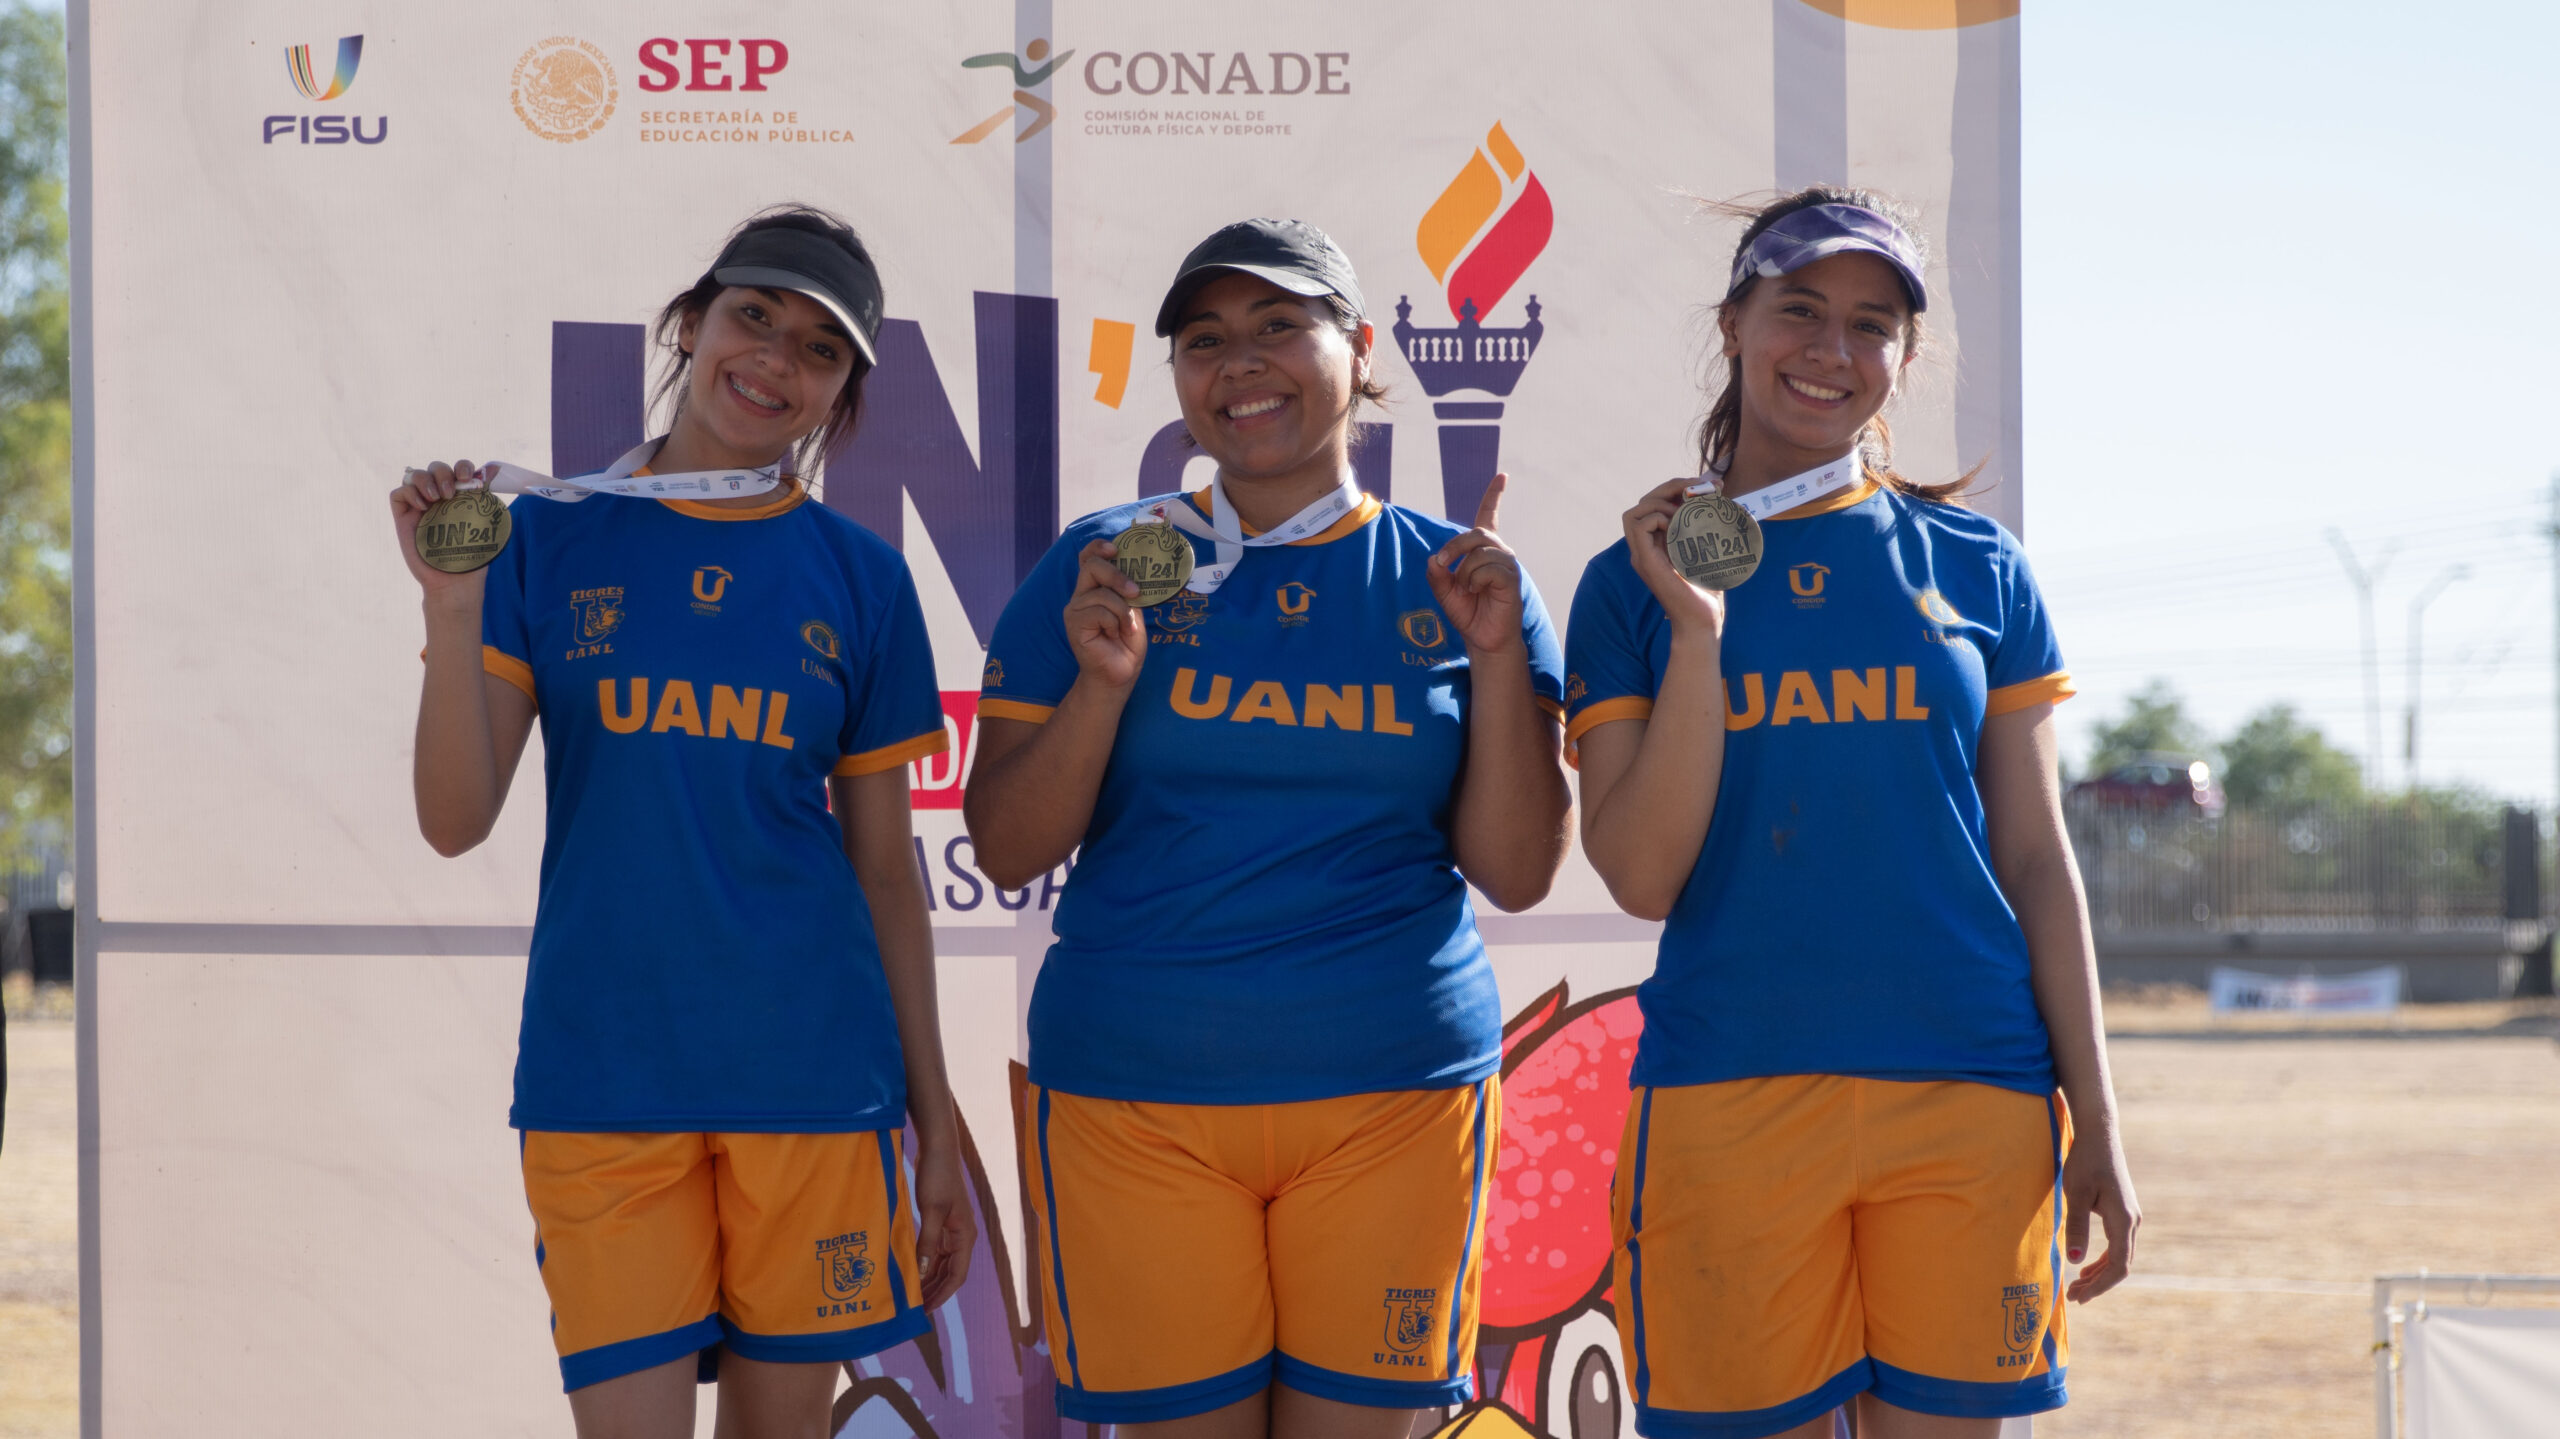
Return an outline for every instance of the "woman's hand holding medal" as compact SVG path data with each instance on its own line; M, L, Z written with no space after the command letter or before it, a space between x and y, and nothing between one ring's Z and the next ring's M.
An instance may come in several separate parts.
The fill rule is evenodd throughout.
M1723 591L1698 585L1684 576L1671 558L1668 541L1674 518L1690 498L1687 492L1697 481L1681 477L1658 486L1624 514L1622 523L1634 568L1663 607L1675 634L1702 634L1720 638L1726 610Z
M1082 549L1077 584L1063 615L1067 638L1083 675L1118 690L1134 685L1146 657L1148 640L1138 608L1142 588L1115 563L1119 551L1111 540L1095 540Z
M408 470L404 482L390 493L389 502L399 547L407 567L429 599L478 595L482 591L485 562L455 572L422 557L417 535L421 523L440 503L471 492L484 480L481 469L466 459L449 465L442 462ZM492 497L488 501L503 513L503 503Z
M1496 532L1499 501L1507 485L1507 473L1496 473L1482 497L1473 528L1449 541L1433 556L1426 573L1433 595L1474 658L1511 650L1525 650L1523 631L1523 589L1518 559Z

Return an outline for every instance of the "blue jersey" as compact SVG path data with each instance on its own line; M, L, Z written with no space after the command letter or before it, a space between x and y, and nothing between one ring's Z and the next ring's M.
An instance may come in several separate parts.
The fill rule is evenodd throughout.
M2032 993L2025 937L1993 874L1975 766L1983 719L2072 693L2042 601L2018 543L1992 519L1958 507L1915 500L1868 483L1803 516L1767 522L1760 568L1731 592L1720 654L1729 713L1720 787L1703 849L1662 933L1656 970L1638 991L1645 1023L1632 1082L1656 1087L1800 1073L1974 1081L2040 1094L2054 1086L2048 1038ZM1575 598L1569 633L1569 737L1617 719L1648 717L1668 657L1671 628L1620 542L1589 563Z
M830 1132L893 1128L904 1122L903 1064L870 912L828 808L827 777L878 772L947 746L932 659L914 586L900 554L798 489L754 510L602 496L571 505L527 496L513 503L514 538L487 572L484 664L537 700L544 744L547 821L511 1123L534 1130Z
M1426 564L1460 528L1371 498L1326 532L1291 545L1250 549L1214 595L1183 593L1144 612L1151 647L1125 707L1088 831L1061 898L1029 1013L1031 1080L1062 1092L1133 1101L1264 1103L1469 1084L1498 1070L1501 1012L1494 979L1452 851L1450 819L1465 760L1471 674L1465 648L1430 592ZM1085 517L1066 530L1006 608L991 643L980 716L1044 721L1079 673L1062 625L1084 546L1143 518L1136 504ZM1541 600L1524 582L1524 629L1535 690L1550 708L1560 706L1562 655Z

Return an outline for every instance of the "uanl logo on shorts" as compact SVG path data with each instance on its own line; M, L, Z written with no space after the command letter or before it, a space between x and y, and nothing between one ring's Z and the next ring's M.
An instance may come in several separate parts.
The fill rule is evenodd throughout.
M2003 1341L2008 1353L1997 1357L1999 1367L2024 1367L2034 1362L2036 1346L2044 1331L2044 1319L2040 1284L2004 1286L2001 1301L2005 1311Z
M1437 1289L1425 1288L1390 1288L1385 1291L1386 1316L1383 1339L1388 1349L1373 1354L1373 1364L1395 1367L1430 1367L1429 1356L1422 1351L1436 1330Z
M817 1306L817 1316L822 1317L868 1312L872 1305L860 1297L873 1281L877 1266L867 1253L868 1231L858 1231L816 1241L815 1254L820 1273L820 1289L827 1302Z
M304 100L322 105L346 95L356 80L364 48L364 35L341 36L336 45L333 65L323 70L310 44L290 46L284 56L288 79ZM271 145L286 137L305 145L381 144L388 136L387 116L373 116L371 133L367 133L365 116L329 113L305 114L266 115L262 123L262 143Z

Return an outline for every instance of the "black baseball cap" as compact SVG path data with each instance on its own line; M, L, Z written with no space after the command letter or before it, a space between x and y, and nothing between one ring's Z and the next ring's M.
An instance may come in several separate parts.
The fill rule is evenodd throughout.
M808 296L823 305L847 331L867 365L877 365L876 337L881 323L884 296L877 270L867 261L826 236L787 226L775 226L742 233L722 252L710 270L710 277L722 285L787 290Z
M1193 248L1184 261L1158 312L1156 334L1170 337L1178 327L1180 307L1221 272L1235 272L1257 276L1293 294L1309 297L1336 295L1357 315L1365 315L1365 304L1347 256L1324 232L1301 221L1257 218L1226 225Z

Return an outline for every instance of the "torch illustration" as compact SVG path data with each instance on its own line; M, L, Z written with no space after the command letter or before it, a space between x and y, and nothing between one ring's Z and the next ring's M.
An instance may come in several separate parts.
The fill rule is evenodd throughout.
M1426 394L1435 398L1446 515L1463 520L1473 514L1497 469L1503 404L1500 400L1442 400L1459 390L1509 397L1542 337L1541 306L1533 293L1525 304L1526 324L1509 330L1482 323L1545 247L1553 230L1553 209L1547 193L1498 122L1423 218L1417 230L1417 251L1442 286L1455 327L1427 328L1412 324L1410 298L1400 296L1393 335Z

